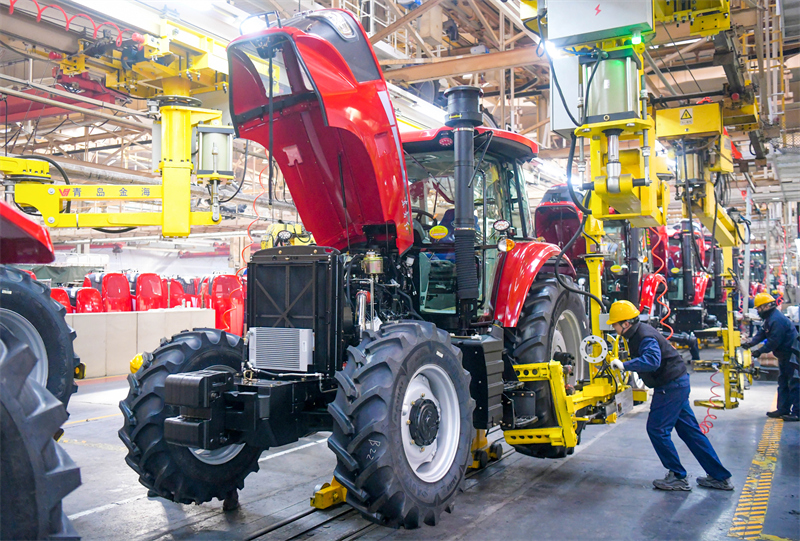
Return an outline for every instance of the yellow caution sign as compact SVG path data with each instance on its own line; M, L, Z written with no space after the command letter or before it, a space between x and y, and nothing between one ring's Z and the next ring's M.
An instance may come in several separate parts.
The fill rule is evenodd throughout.
M691 108L686 108L681 110L680 117L680 121L681 125L689 125L693 124L693 114Z

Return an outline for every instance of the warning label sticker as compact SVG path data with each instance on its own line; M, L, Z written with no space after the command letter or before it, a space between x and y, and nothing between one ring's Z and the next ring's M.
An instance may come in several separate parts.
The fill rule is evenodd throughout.
M687 108L685 109L681 109L680 114L680 121L681 125L688 125L693 124L693 116L692 109Z

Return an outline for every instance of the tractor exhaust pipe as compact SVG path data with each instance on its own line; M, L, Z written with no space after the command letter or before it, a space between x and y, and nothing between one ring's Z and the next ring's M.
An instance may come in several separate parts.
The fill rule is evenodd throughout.
M479 100L483 93L480 88L468 86L459 86L448 89L444 94L448 101L448 107L446 125L453 128L454 136L455 214L453 223L454 227L456 266L459 307L459 317L462 330L467 330L476 309L476 302L479 296L479 285L477 267L475 260L475 243L476 239L473 186L474 168L474 127L482 125L482 115Z

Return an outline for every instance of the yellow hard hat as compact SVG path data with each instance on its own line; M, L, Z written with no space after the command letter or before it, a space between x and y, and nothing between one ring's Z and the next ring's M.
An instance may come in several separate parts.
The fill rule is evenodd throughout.
M639 316L641 312L629 301L623 300L621 301L617 301L613 303L610 309L608 323L609 325L623 321L631 320Z
M756 295L754 301L754 307L757 308L764 305L769 303L776 302L774 297L767 293L763 292Z

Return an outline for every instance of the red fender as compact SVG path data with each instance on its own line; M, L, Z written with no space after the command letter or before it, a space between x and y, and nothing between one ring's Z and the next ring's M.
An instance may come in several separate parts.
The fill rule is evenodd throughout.
M524 303L530 289L538 273L548 260L555 257L560 253L560 249L552 244L537 242L517 243L511 251L503 254L495 274L494 295L494 319L499 321L503 327L516 327ZM575 277L574 268L569 260L564 258L567 268L563 269L563 273Z
M653 307L658 289L659 284L663 283L666 287L666 280L662 274L649 274L643 279L640 297L639 311L642 313L650 313Z
M708 275L700 274L693 277L694 278L695 294L692 303L693 306L698 306L703 304L704 299L709 281Z

